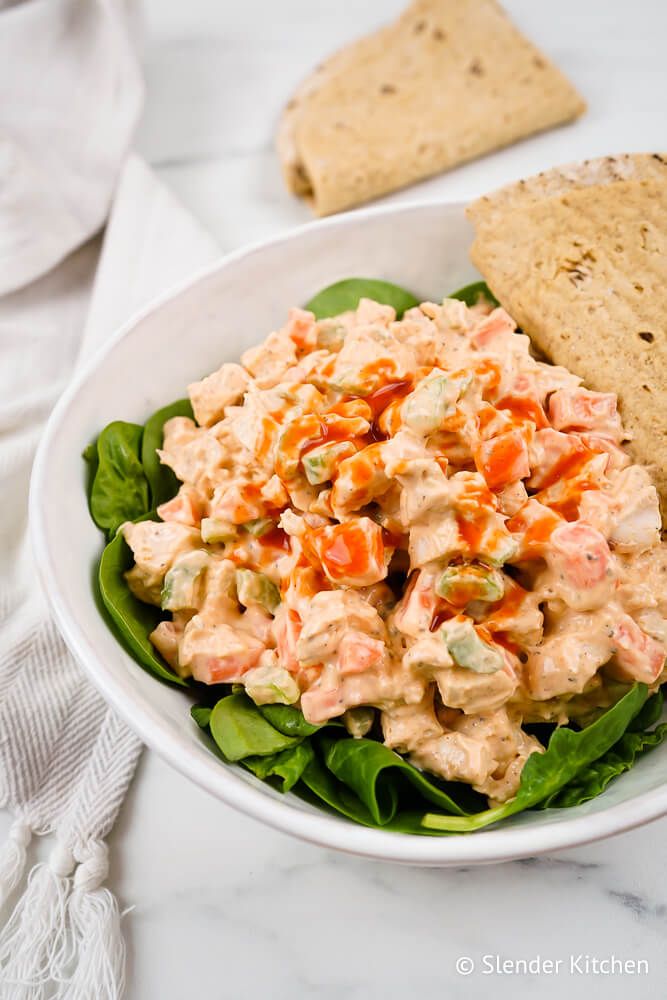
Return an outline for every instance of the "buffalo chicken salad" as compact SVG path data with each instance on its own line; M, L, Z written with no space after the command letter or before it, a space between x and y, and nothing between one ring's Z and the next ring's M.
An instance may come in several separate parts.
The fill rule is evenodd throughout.
M327 313L359 286L354 306L333 316L297 307L262 343L188 387L189 399L161 412L156 429L110 424L91 450L91 512L112 538L100 567L100 588L109 612L141 661L200 693L195 719L211 734L227 760L240 760L259 776L367 824L431 833L473 829L530 806L575 804L589 798L663 736L662 727L647 729L659 717L667 643L667 561L656 491L647 469L632 463L614 395L588 391L575 374L532 356L529 340L487 290L420 304L393 287L357 280L326 290ZM113 427L128 453L113 468L134 483L110 515L105 457L114 450ZM616 771L600 765L627 740ZM113 585L125 591L120 612Z

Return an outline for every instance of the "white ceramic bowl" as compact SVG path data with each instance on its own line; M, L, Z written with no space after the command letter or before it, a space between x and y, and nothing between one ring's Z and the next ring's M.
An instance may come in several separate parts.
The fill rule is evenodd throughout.
M308 225L277 239L232 254L145 310L83 368L60 400L49 421L34 466L30 502L31 534L42 582L58 624L72 652L103 695L143 740L183 773L223 801L272 826L319 844L374 858L437 866L491 862L526 856L586 842L627 829L667 813L667 746L654 751L598 798L577 809L522 814L499 826L469 835L422 837L368 829L309 807L294 795L283 796L239 767L222 764L189 716L188 696L155 680L127 655L100 616L90 583L101 548L101 536L89 518L84 488L83 448L107 422L119 418L142 422L158 407L183 396L186 384L239 355L284 321L288 307L304 302L324 286L349 275L383 278L407 287L423 299L437 299L477 277L467 258L472 235L461 204L430 204L371 209Z

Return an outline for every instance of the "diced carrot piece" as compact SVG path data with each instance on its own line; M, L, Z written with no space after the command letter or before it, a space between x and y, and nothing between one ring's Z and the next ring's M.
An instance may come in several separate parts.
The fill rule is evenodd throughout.
M548 557L548 562L556 566L561 573L577 588L582 590L591 588L602 581L607 574L611 560L611 553L605 537L596 529L582 522L574 522L561 524L551 535Z
M192 672L195 679L206 684L228 683L240 680L244 673L256 665L264 647L260 647L256 649L249 649L243 652L221 657L212 656L199 658L195 656L192 661Z
M355 586L366 586L386 578L387 570L384 559L384 549L381 527L368 518L362 517L339 524L332 525L318 529L312 533L312 543L326 574L332 582Z
M630 616L625 615L613 629L614 657L606 669L614 678L631 683L636 681L650 685L654 683L660 675L665 664L666 651L663 644L645 633Z
M508 334L513 334L517 326L510 316L501 308L496 308L488 317L477 329L472 338L472 343L479 348L484 348L489 346L495 341L500 340Z
M291 672L295 672L300 668L296 654L296 645L302 629L301 618L295 610L282 605L279 609L274 620L273 629L278 653L281 665Z
M478 470L484 477L488 486L492 489L497 489L511 482L526 478L530 475L530 469L527 444L524 434L518 430L513 430L481 442L475 452L475 463Z
M559 389L551 395L549 401L549 417L553 426L558 430L569 429L601 429L617 422L617 398L615 394L594 392L582 388L572 389Z
M383 642L356 631L345 633L340 642L338 652L338 668L342 677L351 674L362 673L372 667L381 663L384 659L386 652L386 648Z
M157 513L162 521L173 521L192 526L198 527L201 522L202 513L201 502L196 490L188 486L182 486L176 496L157 507Z

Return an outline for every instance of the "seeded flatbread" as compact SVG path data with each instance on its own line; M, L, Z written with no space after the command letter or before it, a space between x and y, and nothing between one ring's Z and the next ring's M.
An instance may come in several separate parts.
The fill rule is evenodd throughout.
M396 22L336 53L303 82L283 113L276 142L288 189L309 200L317 214L324 215L348 208L511 143L530 134L576 118L586 109L583 100L557 68L514 27L496 0L415 0Z
M617 393L624 422L632 435L631 450L638 461L650 467L661 498L663 520L667 514L667 153L606 158L549 172L505 188L472 204L468 213L477 231L470 256L499 300L548 358L580 375L590 389Z
M493 225L495 216L539 201L543 199L591 186L609 184L622 180L664 179L666 159L662 153L639 153L609 156L577 162L549 169L531 177L507 185L490 194L480 198L468 207L467 215L475 225L483 226Z

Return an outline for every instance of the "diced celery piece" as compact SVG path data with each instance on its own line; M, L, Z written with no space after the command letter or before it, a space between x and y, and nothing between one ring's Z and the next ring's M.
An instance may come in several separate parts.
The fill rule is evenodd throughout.
M443 640L446 644L450 654L458 666L472 670L478 673L493 673L502 668L504 664L504 659L501 652L482 640L474 628L472 621L468 619L455 618L446 622L441 626L440 633Z
M480 548L480 553L485 560L498 567L502 567L506 562L510 561L515 557L519 550L519 543L509 533L505 536L496 531L493 545L482 545Z
M369 395L376 386L372 381L364 380L359 370L353 369L348 369L334 375L328 380L329 384L332 388L341 392L348 393L357 396L362 396Z
M260 518L247 522L244 526L249 533L255 537L260 537L274 528L275 524L270 518Z
M176 560L165 576L161 596L161 609L173 611L196 607L197 588L200 575L209 562L209 554L201 550L186 553Z
M355 446L350 441L341 441L321 445L303 456L302 461L307 480L312 485L318 485L330 481L339 463L356 452Z
M237 534L237 527L230 522L215 518L210 517L202 519L200 528L203 541L208 544L222 543L234 540Z
M375 717L375 711L372 707L358 706L347 710L343 715L342 720L350 736L356 739L364 737L371 729L373 725Z
M267 665L261 665L246 672L244 676L244 684L247 695L258 705L271 704L279 704L290 705L296 702L300 696L300 690L295 680L287 670L278 664L271 664Z
M269 613L273 614L279 605L281 600L278 588L266 575L249 569L236 569L236 584L238 599L241 604L247 607L251 604L258 604L265 608Z
M326 319L320 321L317 326L317 347L332 352L337 352L342 347L345 337L345 327L335 320Z
M406 399L402 409L403 420L406 425L419 434L429 434L437 430L442 424L447 415L456 403L461 387L460 381L450 379L443 375L432 378L422 382Z
M447 567L438 580L435 588L438 595L456 606L461 607L471 601L495 602L500 600L504 593L504 581L502 575L498 570L474 564L465 564Z

